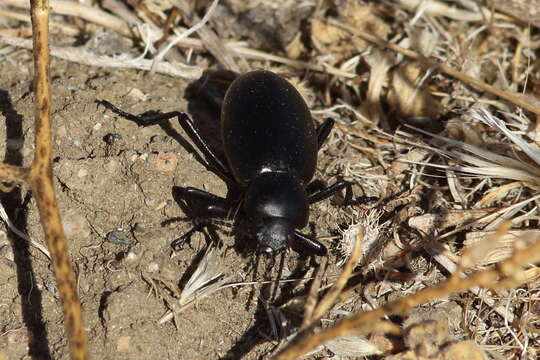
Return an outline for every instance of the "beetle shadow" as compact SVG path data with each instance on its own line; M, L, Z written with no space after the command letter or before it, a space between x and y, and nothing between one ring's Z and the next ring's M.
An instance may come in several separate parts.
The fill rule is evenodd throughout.
M33 339L28 343L29 349L29 355L33 358L52 358L49 349L47 332L42 314L42 298L41 291L35 288L35 276L28 242L8 229L7 231L14 256L13 262L17 273L18 291L21 303L23 321ZM5 163L17 166L23 166L23 157L21 151L24 138L23 127L23 116L17 113L13 106L9 93L5 89L0 89L0 113L5 117L6 143L6 152L4 158ZM12 191L5 193L0 191L0 201L6 212L8 217L19 230L26 232L27 226L27 207L30 200L30 192L23 194L20 187L16 186Z
M221 134L221 126L220 122L221 114L221 110L226 91L239 74L232 71L224 70L206 70L200 78L187 86L184 97L188 103L187 109L197 129L210 148L222 162L223 164L227 164Z
M257 346L261 344L283 339L289 336L288 330L300 327L302 320L302 313L295 317L289 313L286 314L279 308L290 300L301 295L305 295L307 290L304 290L299 293L294 282L279 283L274 281L268 284L264 284L259 288L253 287L251 298L255 296L258 297L257 306L253 316L254 320L250 327L242 333L240 337L221 359L240 359L245 357ZM280 279L283 268L283 261L287 254L282 252L279 268L274 258L258 261L261 256L257 256L256 270L258 270L262 262L264 280ZM312 266L313 257L301 254L295 267L286 278L305 278L309 270ZM283 326L282 322L284 318L282 316L286 317L287 326ZM254 271L254 280L256 280L258 271ZM277 329L277 333L273 332Z
M195 127L212 152L216 155L223 164L228 164L225 154L221 133L221 110L226 91L239 74L228 70L206 70L201 77L188 85L184 96L188 103L187 108ZM246 239L253 237L242 215L231 220L231 234L235 241L234 249L241 253L253 253L257 248L255 242ZM198 220L210 217L203 211L208 203L199 199L195 200L183 197L179 187L174 187L173 192L173 197L189 219L197 225ZM235 201L241 197L241 190L237 184L225 181L227 188L225 199ZM216 176L220 174L213 172Z

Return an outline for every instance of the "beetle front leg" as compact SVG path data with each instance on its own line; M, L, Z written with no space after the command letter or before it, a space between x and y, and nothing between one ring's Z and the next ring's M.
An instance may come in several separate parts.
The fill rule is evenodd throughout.
M327 248L323 244L316 240L300 232L295 230L295 238L300 246L308 250L314 254L320 256L325 256L327 253Z
M173 241L170 246L175 250L178 250L184 243L190 239L194 232L203 230L207 226L213 224L213 219L220 218L225 218L229 217L236 203L226 199L197 188L189 187L184 188L180 187L175 187L175 192L177 192L177 196L188 201L200 201L206 203L201 209L205 216L204 218L195 218L196 223L193 228Z

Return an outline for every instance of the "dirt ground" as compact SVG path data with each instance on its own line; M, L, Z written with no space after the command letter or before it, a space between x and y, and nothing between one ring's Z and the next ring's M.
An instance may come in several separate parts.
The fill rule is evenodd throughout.
M485 108L503 117L503 123L528 144L538 143L537 110L522 111L515 98L536 105L539 86L538 29L500 14L489 21L469 2L460 2L469 16L465 21L446 9L406 7L403 1L358 1L222 0L207 27L170 52L162 63L192 65L192 71L206 70L221 62L227 69L268 68L293 82L305 97L318 124L331 116L337 124L319 154L316 178L330 185L341 175L352 182L354 195L364 200L353 206L340 207L340 195L312 206L307 232L330 248L328 257L314 257L292 250L273 258L258 255L256 242L243 231L231 233L227 224L213 225L175 252L170 242L190 230L198 218L197 209L178 198L178 187L193 186L224 197L230 189L198 161L176 119L144 128L97 103L104 99L130 113L189 111L208 142L220 153L218 116L184 95L193 81L145 71L82 65L54 57L51 68L54 128L54 179L85 318L92 359L266 359L300 327L317 264L324 268L319 295L335 283L360 227L365 229L361 260L341 297L317 325L326 329L351 315L372 310L450 279L460 263L469 261L463 275L490 268L513 253L514 245L538 228L538 203L524 203L538 195L538 161L502 134L464 111ZM540 353L538 268L530 266L525 280L494 292L474 290L423 298L419 305L362 331L370 336L345 336L319 347L306 358L439 359L533 359ZM0 227L0 359L69 359L69 351L58 292L48 256L13 233L3 221ZM118 23L93 22L92 18L55 13L51 43L79 62L81 54L108 55L111 61L123 57L124 65L145 66L139 57L146 45L142 25L166 28L165 20L178 9L179 14L173 27L177 33L196 23L209 9L211 1L170 3L150 1L143 7L116 7L120 2L101 2L91 6L116 17ZM17 37L17 46L0 48L0 140L0 153L8 164L30 166L34 147L34 108L32 51L23 49L29 28L18 16L27 10L15 3L18 13L0 17L2 34ZM0 195L0 201L13 225L39 243L44 242L35 201L24 186ZM210 263L230 286L215 292L179 312L181 295L210 247L215 247ZM494 212L514 222L510 241L491 241L502 219L485 220ZM457 75L435 66L427 66L398 47L457 69ZM458 75L464 74L504 90L506 100ZM367 41L362 32L382 38L396 47L384 51ZM448 137L444 141L411 130L410 125ZM380 335L378 324L395 326ZM174 309L174 318L160 322ZM475 248L474 239L487 241ZM139 25L137 36L128 31ZM525 169L515 163L533 164ZM74 0L71 6L87 6Z
M63 220L69 242L71 256L78 275L80 297L84 308L92 357L103 359L167 358L174 359L261 358L275 347L265 306L265 286L240 286L220 291L201 301L181 314L178 322L159 325L158 320L168 310L164 298L172 298L172 293L163 294L162 282L169 284L184 284L211 240L198 233L194 235L191 244L176 252L171 250L170 242L189 229L190 225L172 195L173 186L195 186L223 196L228 192L225 184L200 164L179 143L159 126L141 127L96 104L96 100L105 99L130 112L187 110L183 94L188 82L160 75L148 75L140 72L100 69L54 60L51 71L55 126L55 148L54 171ZM16 336L7 349L8 359L27 358L28 348L40 358L69 358L57 292L49 261L43 254L20 239L8 238L4 229L1 242L0 285L1 289L0 328ZM7 138L0 151L11 159L21 159L24 166L31 163L33 144L33 95L31 89L31 53L23 51L1 64L2 138ZM236 242L225 231L218 235L224 244L220 251L222 269L236 281L270 280L278 275L274 261L263 258L256 264L255 244L245 243L245 239ZM35 202L23 188L2 196L4 206L18 227L38 241L42 238ZM289 251L285 258L284 278L301 278L310 267L310 259ZM320 211L333 205L328 201L311 212L312 230L321 237L337 230ZM185 137L175 120L172 125L178 136ZM297 292L299 287L285 285L283 291ZM162 224L173 218L185 219L168 226ZM113 232L117 240L109 241L107 235Z

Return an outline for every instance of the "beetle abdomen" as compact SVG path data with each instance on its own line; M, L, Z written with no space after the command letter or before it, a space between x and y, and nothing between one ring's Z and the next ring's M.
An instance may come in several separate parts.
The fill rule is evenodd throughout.
M317 159L317 140L315 128L308 108L302 97L291 84L274 73L266 71L254 71L239 76L231 85L227 91L222 108L221 123L224 148L229 165L235 178L240 184L245 185L258 174L267 171L292 172L305 183L309 182L314 175Z

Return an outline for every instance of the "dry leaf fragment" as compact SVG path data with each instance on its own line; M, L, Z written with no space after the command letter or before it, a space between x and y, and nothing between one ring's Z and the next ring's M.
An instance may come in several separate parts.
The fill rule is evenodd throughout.
M434 118L440 115L442 111L439 101L432 96L427 88L422 84L429 74L418 62L408 62L400 65L396 70L392 72L392 77L388 100L392 108L397 110L400 115L406 117L425 117Z

